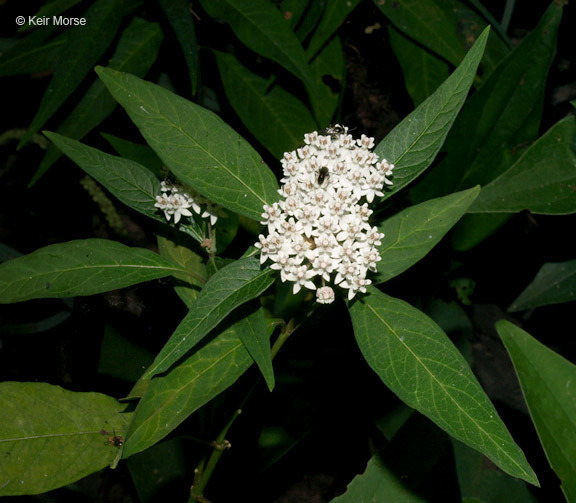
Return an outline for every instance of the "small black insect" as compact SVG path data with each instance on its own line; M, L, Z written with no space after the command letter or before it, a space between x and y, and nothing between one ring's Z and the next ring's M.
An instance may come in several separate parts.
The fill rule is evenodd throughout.
M116 435L115 431L113 431L113 435L111 435L109 431L102 430L99 432L103 435L108 435L108 440L105 444L112 445L115 447L120 447L123 445L124 441L123 437L119 435Z
M321 167L318 174L318 184L321 185L322 185L326 178L329 177L329 171L327 167Z
M344 127L343 127L339 125L335 125L333 126L331 125L323 130L322 129L322 134L326 135L330 135L332 140L333 140L337 139L340 135L344 133L345 131Z

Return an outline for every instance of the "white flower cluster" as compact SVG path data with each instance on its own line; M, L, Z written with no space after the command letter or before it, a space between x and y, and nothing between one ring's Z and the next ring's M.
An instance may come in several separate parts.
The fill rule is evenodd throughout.
M167 220L170 221L171 217L174 216L174 223L178 223L182 216L192 217L191 208L203 218L209 218L212 225L215 225L218 218L217 214L219 207L191 189L185 190L181 186L168 181L161 181L161 195L156 196L156 201L155 206L163 211ZM201 205L207 205L203 210Z
M281 180L282 186L279 192L284 199L270 206L265 205L262 224L267 225L268 235L260 235L256 245L261 251L261 264L269 259L273 262L270 267L280 271L282 281L294 281L293 292L297 293L303 287L316 290L314 278L320 276L322 285L316 292L317 301L325 304L333 302L335 295L333 289L325 284L331 282L348 290L348 299L352 299L358 291L364 293L371 281L365 277L369 271L376 271L376 265L380 258L378 248L384 235L367 222L372 212L368 207L376 195L382 198L384 184L393 184L388 178L395 166L384 160L378 162L378 156L370 150L374 147L374 139L364 135L356 141L348 132L348 128L336 124L319 134L315 132L305 135L305 145L293 152L285 153L282 162L284 176Z

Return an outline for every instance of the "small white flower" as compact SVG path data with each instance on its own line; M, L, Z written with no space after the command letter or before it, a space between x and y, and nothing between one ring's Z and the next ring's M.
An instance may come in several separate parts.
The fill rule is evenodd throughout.
M333 289L328 286L320 287L316 292L317 303L318 302L322 304L329 304L333 302L335 298L335 294Z
M191 190L186 190L181 186L168 181L162 181L160 189L161 194L156 196L156 201L155 206L164 212L165 218L169 221L174 216L174 223L178 224L182 217L193 217L192 212L188 209L191 208L198 214L202 214L202 218L209 218L211 225L215 224L218 218L219 206L208 201L207 199ZM204 210L201 205L208 205Z
M376 198L384 196L384 186L393 183L389 180L394 166L373 152L374 139L363 135L356 141L344 126L334 125L321 132L312 132L304 136L304 145L293 152L285 153L281 162L283 170L282 187L278 190L283 199L271 206L264 206L261 223L267 226L268 236L261 235L255 246L261 250L261 263L270 260L272 268L280 271L281 281L292 281L294 294L303 288L316 289L315 278L321 278L323 286L317 290L317 302L330 304L335 298L334 290L325 284L332 282L348 291L348 298L352 299L358 292L364 293L371 281L365 277L369 271L376 271L376 265L381 258L378 251L383 235L368 222L373 211L367 206ZM163 209L163 201L157 204Z

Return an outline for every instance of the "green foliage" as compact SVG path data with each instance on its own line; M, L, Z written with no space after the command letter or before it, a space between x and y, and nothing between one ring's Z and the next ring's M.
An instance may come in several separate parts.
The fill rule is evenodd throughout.
M562 489L566 498L569 503L576 501L576 440L573 434L576 423L576 413L574 407L574 386L576 375L576 366L537 341L527 333L506 320L501 320L495 325L504 343L513 363L534 424L551 466L562 482Z
M513 303L509 308L510 311L520 311L546 305L569 302L574 300L576 293L576 260L566 261L568 262L554 263L547 263L542 266L533 280Z
M0 39L0 77L10 85L51 74L39 96L25 96L37 110L0 130L0 145L35 143L25 150L27 171L12 168L25 152L1 156L0 171L4 181L6 244L0 242L0 304L33 301L1 312L0 364L9 360L23 343L32 355L46 347L28 336L78 340L91 351L69 358L90 377L78 383L67 367L48 378L19 370L6 365L8 379L0 383L0 495L34 495L64 487L96 471L126 463L141 501L164 500L165 484L181 484L190 503L237 498L237 479L255 500L279 499L256 491L278 460L300 467L341 454L319 437L339 435L331 444L371 446L371 453L351 454L343 446L349 475L368 465L333 502L437 501L431 488L439 482L452 491L443 499L473 503L547 503L554 488L541 467L547 462L527 442L522 421L496 411L491 398L506 400L490 383L508 389L509 380L480 365L497 351L481 339L502 315L482 317L486 304L513 312L535 309L538 320L552 309L570 308L576 286L574 250L540 248L532 256L512 240L534 228L558 227L544 236L569 234L576 211L576 120L557 104L543 112L557 83L546 78L554 63L564 7L555 1L529 27L519 22L527 8L507 1L503 18L477 0L364 0L250 0L158 0L52 0L41 7L35 16L84 16L87 24L73 27L23 25L13 37ZM298 227L302 255L265 245L260 233L266 207L280 201L278 188L290 161L285 151L306 157L304 134L315 131L339 141L338 122L356 137L374 134L378 158L395 164L382 198L376 195L368 226L384 234L367 277L346 304L340 296L347 279L336 288L335 309L316 302L309 283L297 295L281 261L298 266L321 245L317 235ZM513 361L536 431L568 502L576 502L573 364L506 320L495 325ZM306 175L310 197L336 190L323 183L334 175L322 165ZM171 186L190 194L178 223L166 218ZM231 440L238 449L216 473L218 484L207 485ZM38 230L30 219L46 213L58 226ZM314 280L316 289L339 280L340 268ZM82 215L92 218L93 229L67 229ZM280 351L294 332L304 332L299 346ZM74 392L34 379L108 393ZM512 437L522 439L537 475ZM90 312L90 331L73 324ZM369 258L351 259L351 267L368 268ZM290 220L278 224L277 233L290 232ZM539 485L543 481L543 493L529 492L528 484ZM516 257L531 260L526 269L515 265ZM41 207L34 204L43 190L48 194ZM346 242L353 225L335 239ZM395 57L404 76L393 74ZM298 220L303 207L286 213ZM479 367L483 388L471 371ZM241 407L249 411L235 426ZM554 333L555 314L546 325Z
M87 239L52 245L40 249L30 254L11 260L0 265L0 303L20 302L31 299L69 297L90 295L128 286L182 272L182 268L145 249L128 247L117 242L98 239Z
M125 412L126 406L113 398L99 393L80 393L67 391L57 386L41 383L2 382L0 386L2 405L0 409L0 457L2 461L2 483L0 489L0 496L31 494L39 494L71 483L110 464L117 455L118 447L112 444L109 437L124 435L132 415Z
M351 304L350 311L356 339L366 361L385 383L407 404L427 416L452 436L483 453L505 472L538 485L537 478L527 462L522 452L513 440L490 401L476 380L464 358L439 327L422 313L405 302L388 296L372 288L364 299Z
M261 217L262 204L270 204L277 199L276 188L277 184L272 173L252 147L213 113L177 96L161 87L141 80L134 76L103 68L96 69L111 93L126 110L150 145L174 175L194 189L230 210L257 220Z

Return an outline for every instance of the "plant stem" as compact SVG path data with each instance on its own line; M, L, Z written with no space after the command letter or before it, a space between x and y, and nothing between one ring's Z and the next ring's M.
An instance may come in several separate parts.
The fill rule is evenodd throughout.
M205 458L200 462L195 471L194 482L191 488L190 494L189 503L207 503L208 501L203 496L203 492L207 485L224 451L232 446L230 442L225 438L230 428L242 411L242 408L237 408L228 422L216 438L211 444L214 448L207 462ZM275 341L271 350L271 357L273 360L290 335L299 327L293 317L283 327L281 332ZM251 393L248 393L242 402L243 406Z

